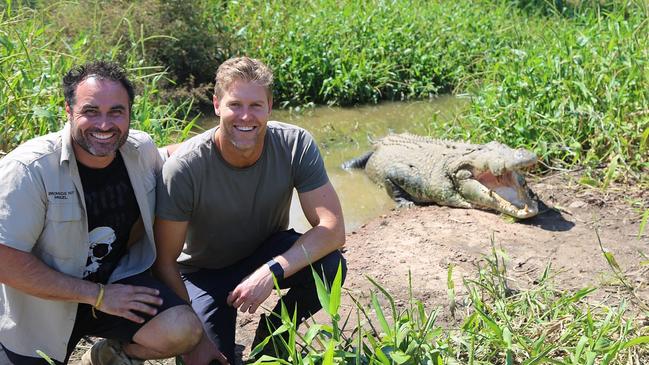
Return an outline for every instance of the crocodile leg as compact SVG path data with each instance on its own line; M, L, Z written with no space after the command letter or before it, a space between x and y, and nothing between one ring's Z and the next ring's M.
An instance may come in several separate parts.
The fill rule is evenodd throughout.
M384 182L384 186L389 196L397 203L398 207L412 207L415 203L414 198L408 193L398 185L393 182L390 178L386 178Z
M441 205L447 205L453 207L470 209L473 208L473 205L464 199L461 194L456 193L452 193L454 194L448 195L446 196L443 204L435 202L438 204Z

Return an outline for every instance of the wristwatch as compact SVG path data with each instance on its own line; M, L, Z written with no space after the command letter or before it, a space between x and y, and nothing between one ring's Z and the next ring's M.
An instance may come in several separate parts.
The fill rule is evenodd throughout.
M272 273L276 278L278 282L284 279L284 271L282 267L275 259L270 259L266 264L269 268Z

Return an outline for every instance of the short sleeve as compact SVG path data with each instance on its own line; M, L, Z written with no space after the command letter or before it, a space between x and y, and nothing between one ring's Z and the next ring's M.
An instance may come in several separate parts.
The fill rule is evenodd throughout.
M42 183L23 163L5 158L0 161L0 205L0 243L19 250L30 252L35 244L43 229L45 220L45 213L44 188Z
M159 147L158 149L158 153L160 158L163 163L169 158L169 154L168 151L167 146L163 146L165 147Z
M329 180L325 169L324 162L316 143L310 134L303 129L300 134L297 152L296 150L295 161L296 161L294 174L295 178L294 185L299 194L310 191L320 187L327 183Z
M156 215L160 218L175 221L189 221L192 215L194 203L194 188L190 172L188 166L181 160L172 156L164 163L161 173L158 178L156 190Z
M137 140L139 144L139 153L141 158L145 163L145 169L152 168L157 176L160 172L163 164L167 157L167 151L166 147L158 148L149 134L141 131L131 130L128 134Z

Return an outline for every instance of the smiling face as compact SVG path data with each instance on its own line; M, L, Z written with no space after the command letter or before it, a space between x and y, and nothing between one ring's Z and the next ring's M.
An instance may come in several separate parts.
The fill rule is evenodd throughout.
M91 76L78 84L75 93L74 105L66 104L66 110L71 126L71 131L75 156L80 163L92 168L102 168L108 166L115 156L116 151L124 144L128 136L130 121L129 99L127 91L119 82L101 79Z
M254 82L234 80L220 97L215 95L213 101L216 115L220 116L220 126L215 135L215 141L224 159L233 166L242 167L249 166L255 163L260 156L263 149L265 134L272 107L272 103L264 87Z

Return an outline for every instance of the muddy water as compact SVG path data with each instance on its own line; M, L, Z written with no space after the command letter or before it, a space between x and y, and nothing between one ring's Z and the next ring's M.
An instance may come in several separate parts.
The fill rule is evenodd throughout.
M377 139L389 133L408 132L425 135L430 134L431 123L449 123L465 104L461 99L446 96L429 101L405 102L390 102L377 105L349 108L321 107L299 111L273 110L271 119L298 125L310 131L318 143L323 156L329 177L339 196L343 210L347 232L352 231L371 219L385 213L395 206L383 189L371 182L361 170L347 171L340 168L341 163L369 151L372 139ZM301 210L297 194L294 194L291 210L291 226L302 233L310 227ZM204 128L211 128L216 121L210 117L201 123Z

